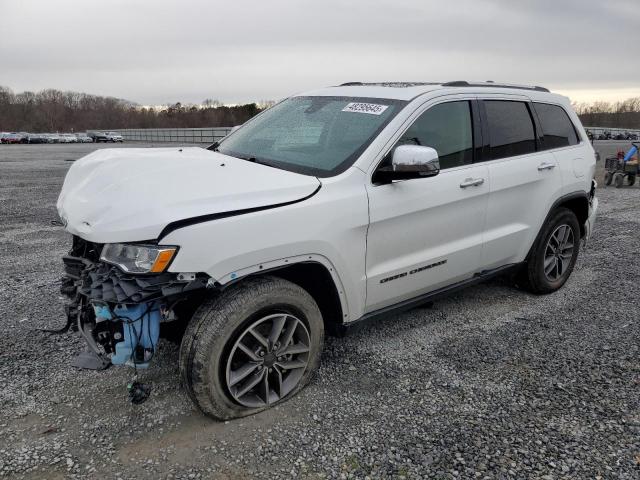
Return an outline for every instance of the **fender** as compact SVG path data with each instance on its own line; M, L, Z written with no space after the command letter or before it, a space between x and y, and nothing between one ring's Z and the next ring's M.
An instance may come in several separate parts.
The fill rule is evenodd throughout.
M589 195L583 191L576 191L559 197L552 205L539 229L539 231L534 240L525 258L525 261L530 258L533 249L536 244L545 225L556 208L569 201L580 200L584 200L587 207L587 217L583 219L578 218L582 235L584 236L585 232L584 222L588 219L589 199Z
M305 263L316 263L325 267L331 276L338 293L343 315L343 322L348 322L350 318L348 305L344 287L335 267L331 261L326 257L322 255L309 253L307 254L288 257L269 261L258 264L245 267L226 274L221 277L215 282L215 286L223 290L224 289L251 275L273 272L287 267L291 265Z

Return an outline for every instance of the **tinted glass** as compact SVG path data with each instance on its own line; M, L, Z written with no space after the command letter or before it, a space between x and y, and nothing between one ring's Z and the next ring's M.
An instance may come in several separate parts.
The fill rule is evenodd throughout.
M239 130L222 141L217 148L221 153L296 172L324 177L335 175L349 167L389 121L402 109L406 102L386 99L369 99L345 97L293 97L274 106L250 121Z
M466 101L437 104L422 114L402 136L397 145L409 144L433 147L438 153L441 169L449 168L472 163L473 159L473 140L470 104Z
M491 152L491 158L496 159L520 155L535 152L536 148L534 126L527 106L524 102L484 100L490 136Z
M540 122L544 138L542 147L545 149L551 149L578 144L578 138L575 130L566 112L562 107L554 105L539 103L534 104Z

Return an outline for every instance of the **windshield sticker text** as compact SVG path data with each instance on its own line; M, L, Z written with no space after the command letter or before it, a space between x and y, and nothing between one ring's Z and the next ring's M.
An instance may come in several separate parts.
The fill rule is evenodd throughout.
M344 112L364 113L368 114L377 115L381 115L388 107L388 105L373 104L369 103L365 103L351 102L345 106L342 110Z

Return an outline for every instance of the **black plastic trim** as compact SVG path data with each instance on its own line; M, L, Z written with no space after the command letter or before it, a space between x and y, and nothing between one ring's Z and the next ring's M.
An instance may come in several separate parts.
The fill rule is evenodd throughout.
M585 199L585 200L589 206L589 196L586 192L582 191L577 191L567 194L566 194L559 198L553 203L540 227L540 229L529 250L525 259L525 263L529 259L542 231L545 225L556 208L557 208L562 204L568 201L576 199ZM581 233L583 233L583 224L580 224Z
M476 100L478 106L480 118L482 137L483 142L480 149L481 153L479 161L491 161L490 138L488 124L488 120L486 112L485 104L483 99L478 99L480 100Z
M556 208L561 204L574 199L583 198L587 201L587 205L589 200L589 196L587 192L583 191L575 191L558 198L552 205L545 219L545 223L555 208Z
M471 278L433 291L368 313L356 320L342 325L343 329L342 334L352 330L368 322L382 319L393 315L441 298L473 285L520 268L524 263L516 263L507 265L490 270L486 270L478 273Z
M535 144L536 152L543 151L544 149L544 137L540 120L536 110L532 101L526 102L532 122L533 122L534 130Z
M473 139L473 163L477 163L483 160L483 155L484 135L482 124L480 109L480 102L476 99L470 101L471 113L472 117Z
M322 185L320 184L312 193L305 197L296 200L283 203L244 209L226 212L222 212L213 214L207 214L184 219L169 223L161 232L158 237L158 241L160 241L169 234L176 230L189 226L197 224L235 216L266 210L282 207L302 202L314 196L320 190Z

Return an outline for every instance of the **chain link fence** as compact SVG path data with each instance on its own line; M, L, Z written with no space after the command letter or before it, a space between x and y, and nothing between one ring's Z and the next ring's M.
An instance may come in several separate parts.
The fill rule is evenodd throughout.
M218 127L214 128L173 128L151 129L130 129L108 130L108 131L116 132L122 135L125 141L160 142L195 143L203 143L210 144L222 139L231 131L231 127Z

